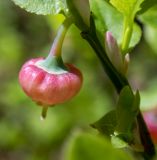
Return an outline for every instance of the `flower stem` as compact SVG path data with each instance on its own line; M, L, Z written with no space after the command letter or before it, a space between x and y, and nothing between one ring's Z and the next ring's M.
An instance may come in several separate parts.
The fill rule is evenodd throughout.
M43 106L41 116L41 120L44 120L46 118L47 114L48 106Z
M52 57L56 56L57 57L61 56L61 51L64 39L67 32L69 28L72 23L72 22L71 18L66 18L59 28L56 36L53 43L49 54L48 57Z
M59 28L56 36L53 43L50 51L47 57L43 60L36 63L38 66L39 67L40 67L45 70L51 72L51 73L54 72L57 74L63 73L67 71L67 67L64 64L62 60L61 53L63 42L65 38L65 36L69 28L72 23L72 19L69 17L67 17L63 22Z
M126 78L119 72L118 72L109 59L106 53L104 48L100 42L96 34L95 27L94 29L95 25L93 21L92 20L91 25L93 28L92 27L89 31L85 31L81 33L82 37L88 41L88 42L94 50L102 64L102 65L106 72L109 77L113 83L113 84L115 87L118 93L120 93L121 90L124 86L128 85L129 87L129 84Z
M128 86L126 85L130 86L129 82L128 81L125 76L118 72L111 62L107 56L106 52L104 48L100 42L96 34L96 31L94 21L92 17L91 18L91 28L87 31L82 32L81 34L84 39L87 40L87 41L94 50L102 64L106 72L116 89L119 94L123 87ZM144 149L144 151L142 154L143 158L146 160L151 160L152 158L155 154L155 149L154 145L152 141L146 125L140 112L139 113L137 116L137 118L139 129L141 141L143 145Z
M127 17L125 17L124 20L124 24L123 29L124 27L123 31L124 29L123 34L122 42L121 49L123 54L126 54L127 52L128 47L129 49L129 44L131 39L133 28L133 21L131 20Z

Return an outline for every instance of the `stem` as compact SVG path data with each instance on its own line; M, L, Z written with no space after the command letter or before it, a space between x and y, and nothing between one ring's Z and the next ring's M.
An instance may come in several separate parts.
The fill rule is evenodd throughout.
M139 126L140 135L142 143L144 147L144 151L146 152L143 152L143 156L145 160L151 160L154 156L156 154L155 152L155 148L150 136L150 134L143 118L141 112L137 115L137 118Z
M122 44L121 49L123 54L126 54L128 47L129 49L129 44L131 39L133 28L133 24L132 20L129 19L128 16L124 18L124 28L123 26L124 29L122 41Z
M61 51L64 39L67 32L69 28L72 23L72 20L70 18L66 18L59 28L56 36L53 43L49 54L48 57L55 57L53 56L59 57L61 55Z
M124 86L128 85L129 87L129 84L126 78L119 72L118 72L109 59L105 51L105 50L99 40L97 36L95 31L94 30L96 29L94 29L89 31L85 31L81 33L82 37L88 41L88 42L94 50L102 64L107 74L113 83L113 84L117 90L117 91L119 94L121 90ZM94 26L94 25L95 24L91 25Z
M43 106L41 116L41 120L44 120L46 118L47 114L48 106Z
M59 28L56 36L53 43L50 51L47 57L42 61L37 62L36 65L38 65L38 67L40 67L48 72L54 73L55 71L55 74L60 74L64 73L68 70L66 66L64 64L62 60L61 53L63 42L65 38L65 36L69 28L72 23L72 19L69 17L67 18L66 18Z
M93 20L91 17L91 27L89 31L85 31L81 33L82 37L87 40L87 41L94 50L102 64L107 74L114 85L118 93L123 89L123 87L127 85L130 86L130 85L127 79L122 74L118 72L114 66L112 64L107 56L104 48L100 42L96 34L95 25ZM150 160L155 154L155 150L154 145L151 139L146 125L140 112L139 113L137 116L137 120L138 122L140 135L141 141L144 147L144 153L142 154L145 160Z

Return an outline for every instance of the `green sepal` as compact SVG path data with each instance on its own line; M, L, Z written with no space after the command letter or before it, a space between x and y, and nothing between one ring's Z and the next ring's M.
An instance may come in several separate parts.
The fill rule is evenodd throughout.
M66 66L65 66L61 57L55 56L51 57L53 56L49 56L45 59L37 62L36 65L41 68L47 72L56 74L62 74L68 72L68 70Z

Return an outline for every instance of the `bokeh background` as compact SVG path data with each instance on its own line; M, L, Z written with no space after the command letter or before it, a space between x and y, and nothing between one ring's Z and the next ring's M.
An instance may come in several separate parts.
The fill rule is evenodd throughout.
M57 29L63 18L62 16L41 16L29 13L19 8L10 0L1 0L0 3L0 160L60 160L61 158L62 152L69 136L77 130L87 130L91 132L97 132L88 125L97 120L114 107L117 97L112 85L103 70L97 58L92 50L85 41L81 38L79 30L74 26L71 27L66 37L63 49L63 57L64 61L73 63L82 71L84 78L84 83L81 91L74 99L64 104L49 109L47 117L45 121L40 121L41 108L31 101L22 91L18 83L18 73L23 63L28 59L47 55L49 51ZM131 52L131 61L128 76L133 88L141 90L141 109L146 110L156 106L157 102L157 70L156 72L157 66L157 50L156 45L151 45L156 42L157 28L150 26L145 27L141 26L145 33L137 47Z

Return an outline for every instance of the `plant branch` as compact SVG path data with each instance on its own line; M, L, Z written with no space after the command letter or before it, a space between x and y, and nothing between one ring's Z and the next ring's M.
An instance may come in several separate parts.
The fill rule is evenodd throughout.
M117 90L117 91L119 94L121 90L124 86L128 85L129 87L129 84L127 80L122 74L118 72L112 64L107 56L105 51L98 38L94 32L82 32L82 34L81 34L84 39L86 39L91 46L93 48L102 64L107 74L113 83L113 84Z
M94 50L102 64L106 72L116 89L119 94L123 87L128 86L126 85L130 86L130 85L128 81L125 76L124 76L116 70L116 69L112 64L107 56L107 55L104 48L100 42L96 34L96 31L94 22L92 18L91 19L91 28L87 31L83 31L81 34L84 39L87 40L87 41ZM155 150L154 145L151 139L146 125L140 112L139 113L137 116L137 120L138 122L140 135L141 141L144 147L144 151L142 154L145 160L151 160L152 158L155 154Z

